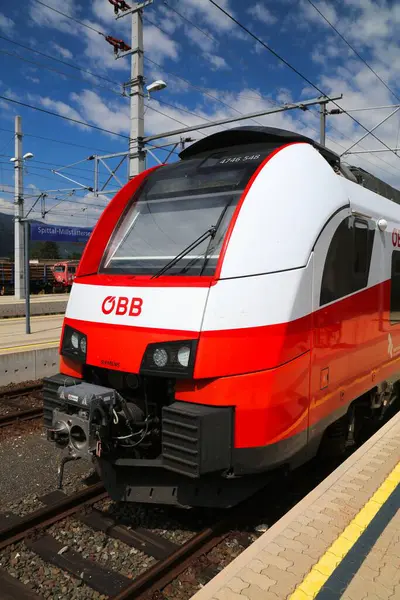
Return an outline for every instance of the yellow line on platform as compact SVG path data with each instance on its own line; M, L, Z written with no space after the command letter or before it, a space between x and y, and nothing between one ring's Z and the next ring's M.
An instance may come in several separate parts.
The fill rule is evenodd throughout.
M55 340L51 340L44 342L40 342L33 344L29 344L23 345L4 348L0 348L0 354L7 351L17 351L21 349L32 348L46 345L50 345L54 346L59 344L59 339Z
M400 482L400 461L379 488L356 516L345 529L342 533L313 567L310 572L289 598L289 600L307 600L314 599L318 594L327 581L357 541L396 488Z

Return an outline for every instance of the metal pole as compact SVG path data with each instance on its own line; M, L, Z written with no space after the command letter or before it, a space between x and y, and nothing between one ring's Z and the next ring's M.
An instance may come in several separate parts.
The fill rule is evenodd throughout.
M369 150L357 151L347 152L346 154L350 155L367 154L374 153L389 152L398 152L400 151L400 147L395 147L397 148L383 149Z
M327 115L326 108L326 103L321 101L320 106L320 144L324 146L325 146L326 140L326 113Z
M145 169L145 154L143 142L144 132L144 96L143 92L144 82L144 65L143 54L144 50L143 37L143 26L142 9L137 9L132 12L132 25L131 46L134 51L131 56L130 119L129 161L129 178L131 179Z
M23 269L23 254L24 250L23 237L23 226L22 221L24 208L23 187L23 165L22 142L22 124L20 116L15 116L15 160L14 164L15 172L14 214L14 294L16 299L23 299L25 292L24 288Z
M319 98L304 101L285 105L278 107L259 111L255 113L245 114L241 116L232 117L225 119L192 126L148 136L144 137L144 142L146 143L167 137L175 136L195 131L203 130L209 128L255 118L263 116L297 109L304 110L308 107L321 104L322 100L320 96ZM342 99L343 95L339 96L331 97L327 97L326 102Z
M30 230L30 222L25 220L23 223L24 229L24 264L25 286L26 293L25 296L25 302L26 324L26 334L31 334L30 317L30 266L29 262Z

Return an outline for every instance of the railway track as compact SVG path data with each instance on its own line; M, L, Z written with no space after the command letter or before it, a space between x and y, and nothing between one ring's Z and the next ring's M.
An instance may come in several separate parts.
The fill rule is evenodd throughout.
M4 414L0 414L0 429L6 427L23 422L39 418L43 415L43 409L41 406L28 408L24 409L24 398L30 400L41 401L41 395L42 383L35 383L35 384L19 386L8 389L3 389L0 393L0 406L3 411L5 410ZM10 412L14 407L18 409Z
M10 545L14 546L23 541L26 547L48 563L73 575L94 590L114 600L138 599L165 586L181 574L192 561L209 551L223 540L228 534L234 509L228 518L217 521L194 535L187 541L180 545L147 529L139 527L132 529L120 524L109 515L93 506L108 496L100 482L84 490L68 496L59 491L53 492L39 499L46 506L24 517L8 513L0 516L0 552ZM153 558L158 561L133 581L118 572L114 572L91 560L83 558L80 553L63 545L54 537L46 532L48 527L72 517L95 530L100 531ZM0 589L7 589L7 600L39 600L39 596L29 587L9 575L7 571L0 567Z
M42 382L27 385L15 386L11 388L3 388L0 392L0 402L11 399L16 398L22 397L41 390L42 388Z
M331 463L315 462L300 468L287 477L276 477L267 481L265 489L236 507L225 512L221 519L221 513L213 514L210 522L198 531L190 524L189 537L179 541L176 537L172 539L151 524L143 527L138 523L116 516L107 507L109 500L102 484L98 483L68 496L58 490L39 498L43 507L23 517L10 513L0 515L0 597L9 600L41 600L40 592L47 597L63 599L88 598L119 600L164 600L175 597L175 592L178 588L177 598L189 598L201 582L205 583L215 575L224 564L219 558L236 537L246 538L239 553L258 536L254 536L255 527L261 523L265 525L259 530L260 534L280 518L343 461L339 460ZM69 589L64 595L49 595L42 580L34 589L29 585L36 580L34 574L25 581L25 569L18 572L19 579L10 575L10 559L27 550L51 568L49 577L59 581L65 574L74 580L69 585L80 586L79 595L72 596ZM129 554L129 547L141 557L149 557L154 564L134 577L118 564L102 560L92 547L99 532L107 538L103 548L112 540L122 543L117 553ZM84 543L62 537L66 531L74 531L77 522L89 530ZM168 531L169 525L165 521L162 528ZM192 583L187 580L188 574L192 577ZM33 557L25 565L35 561Z

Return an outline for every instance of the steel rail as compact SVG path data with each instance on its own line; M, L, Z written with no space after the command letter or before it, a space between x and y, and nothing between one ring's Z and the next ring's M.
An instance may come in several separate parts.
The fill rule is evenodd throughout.
M37 510L23 517L17 522L7 527L0 530L0 550L10 545L21 541L25 538L33 534L39 529L47 527L57 522L74 514L91 505L108 497L108 495L102 483L97 483L85 489L70 495L55 504Z
M146 594L146 598L152 592L157 591L163 588L176 578L187 568L191 565L196 558L208 552L214 547L225 539L232 532L228 531L224 532L227 525L226 519L206 528L190 539L169 556L155 564L132 582L127 588L110 600L141 600Z
M35 391L41 391L43 386L42 382L37 384L23 385L16 387L8 389L4 387L0 392L0 403L2 399L7 399L16 398L22 396L27 395Z
M0 428L6 427L15 424L35 419L41 417L43 414L43 408L41 407L24 410L4 415L0 415Z

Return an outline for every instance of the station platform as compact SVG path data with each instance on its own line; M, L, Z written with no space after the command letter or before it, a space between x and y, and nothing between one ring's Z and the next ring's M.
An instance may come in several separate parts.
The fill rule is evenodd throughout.
M69 294L51 294L46 295L31 295L30 300L30 308L32 316L41 315L64 314L65 312L69 296ZM12 296L0 296L0 318L20 317L25 315L25 300L17 300Z
M31 318L31 334L25 334L25 317L0 319L0 387L15 383L39 379L55 374L58 370L59 359L58 349L63 319L63 315L52 315L48 316L35 316Z
M400 412L392 419L316 488L196 594L191 600L337 600L396 600L400 598Z

